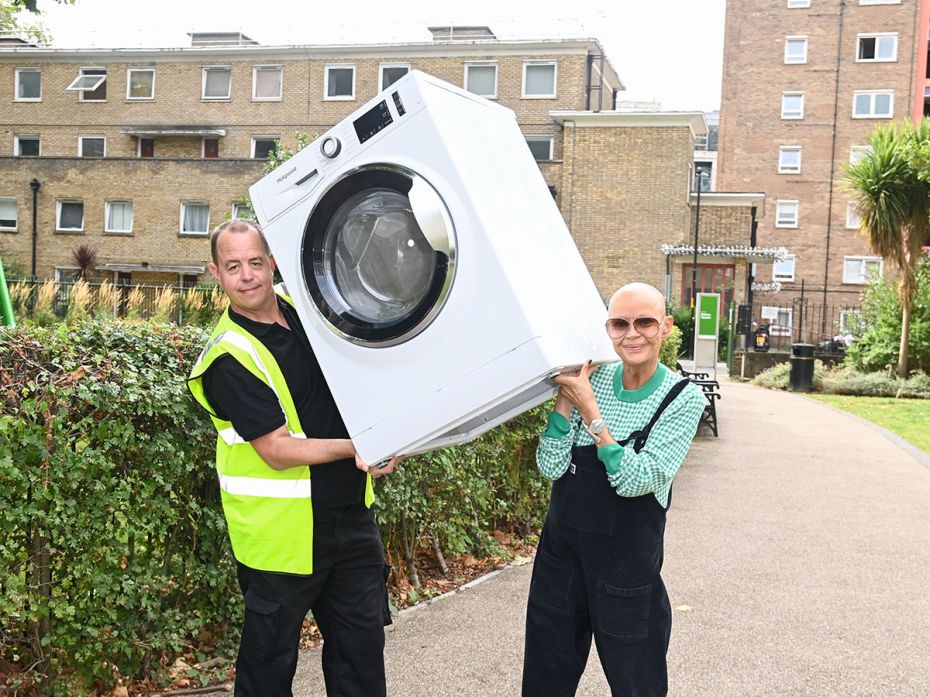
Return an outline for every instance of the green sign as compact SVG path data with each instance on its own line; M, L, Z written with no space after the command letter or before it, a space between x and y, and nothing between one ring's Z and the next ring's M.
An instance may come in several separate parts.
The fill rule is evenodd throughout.
M717 339L719 332L720 308L720 294L714 293L698 293L697 298L696 316L697 332L697 338Z

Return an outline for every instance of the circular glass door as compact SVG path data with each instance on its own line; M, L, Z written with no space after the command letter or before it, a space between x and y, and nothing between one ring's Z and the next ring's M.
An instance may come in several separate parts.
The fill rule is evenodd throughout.
M303 239L303 270L308 292L322 316L333 330L350 340L368 345L390 346L408 340L424 329L440 310L450 288L454 270L455 237L449 213L435 189L411 170L388 165L377 165L357 170L343 177L324 194L308 220Z

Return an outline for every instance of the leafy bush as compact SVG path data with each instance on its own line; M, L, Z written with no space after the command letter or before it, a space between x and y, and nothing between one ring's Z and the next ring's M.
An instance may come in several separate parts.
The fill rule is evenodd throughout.
M916 373L907 380L903 380L890 371L864 373L851 366L846 365L831 369L827 367L820 361L816 361L813 383L814 391L830 394L862 396L919 398L925 399L930 398L930 377L922 373ZM790 363L785 362L777 365L759 374L752 382L756 385L772 389L789 389Z
M790 363L786 362L776 365L760 373L752 380L752 384L771 389L778 389L787 390L789 385Z
M673 370L677 370L676 365L679 356L681 352L683 333L679 327L675 324L669 334L664 340L661 345L659 359L665 366Z

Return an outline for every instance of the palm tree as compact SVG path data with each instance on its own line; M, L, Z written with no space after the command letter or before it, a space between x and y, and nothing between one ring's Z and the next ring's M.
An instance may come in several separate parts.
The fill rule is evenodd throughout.
M897 370L899 376L908 377L908 344L912 304L916 283L915 271L923 246L930 235L930 183L921 178L915 154L930 148L930 120L924 119L917 127L908 122L877 127L869 136L870 151L855 163L848 166L845 186L854 197L854 204L860 216L860 230L867 235L872 251L892 263L898 272L899 296L902 306L902 323Z

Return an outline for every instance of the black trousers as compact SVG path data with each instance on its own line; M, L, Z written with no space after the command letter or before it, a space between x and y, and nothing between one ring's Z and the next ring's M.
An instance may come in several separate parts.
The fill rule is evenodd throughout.
M664 697L668 690L666 658L671 628L671 608L661 576L665 512L652 494L633 498L619 497L610 486L593 446L573 448L572 468L554 484L549 510L536 555L528 601L522 695L526 697L573 697L588 659L592 635L613 697Z
M384 663L384 626L391 623L386 586L388 568L373 510L358 504L350 507L314 510L314 574L303 576L264 572L238 564L238 578L245 602L245 617L236 668L235 697L292 697L292 683L297 663L300 632L304 618L311 610L323 637L322 664L328 697L383 697L386 693Z

